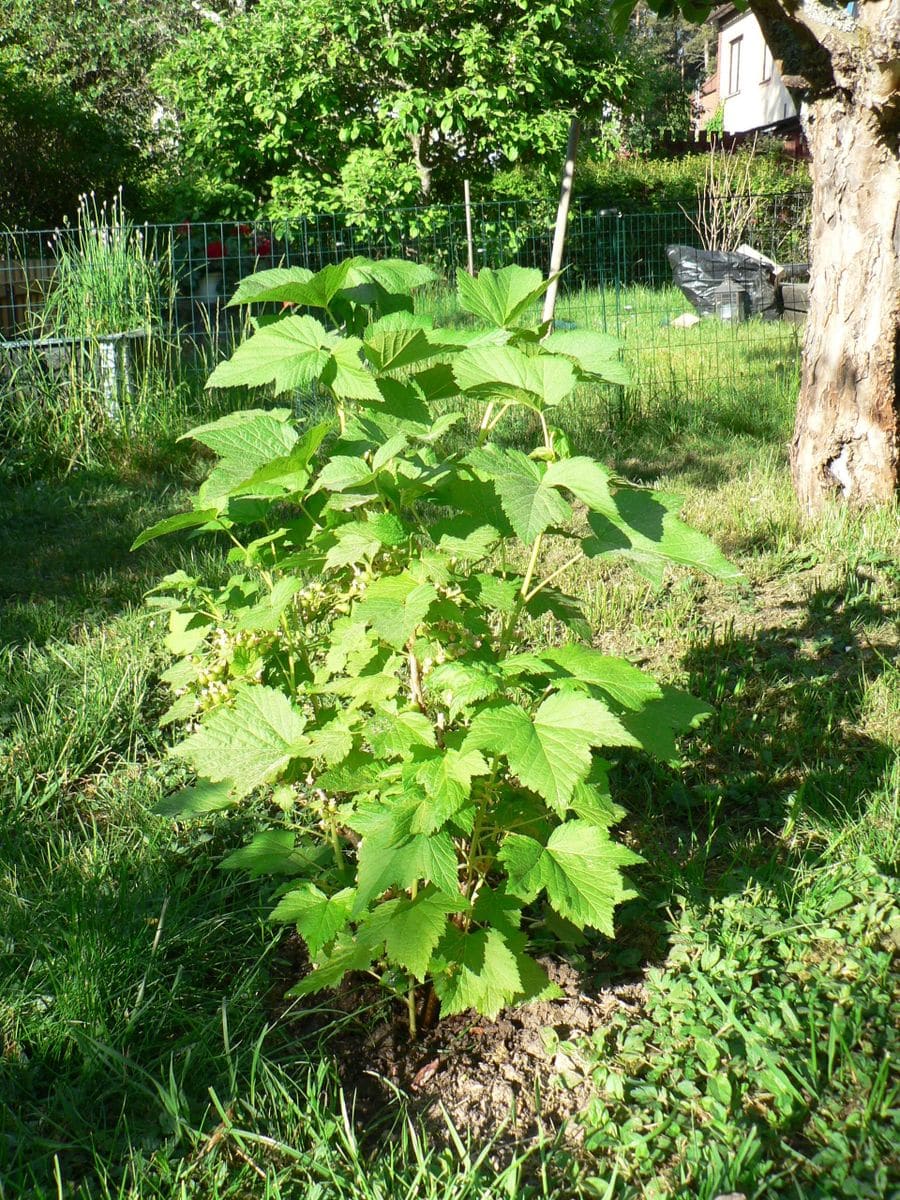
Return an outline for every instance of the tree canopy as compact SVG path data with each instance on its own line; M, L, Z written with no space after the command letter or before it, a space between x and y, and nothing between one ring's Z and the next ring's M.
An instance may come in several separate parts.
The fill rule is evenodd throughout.
M511 161L559 154L569 117L575 112L587 115L620 98L629 79L624 57L613 47L602 10L585 0L526 3L522 0L465 0L451 7L425 0L262 0L250 9L207 24L168 53L157 73L158 84L177 113L182 152L195 170L211 179L242 209L287 193L296 211L334 207L343 168L355 151L376 152L387 167L414 168L422 198L448 198L463 175L476 179Z

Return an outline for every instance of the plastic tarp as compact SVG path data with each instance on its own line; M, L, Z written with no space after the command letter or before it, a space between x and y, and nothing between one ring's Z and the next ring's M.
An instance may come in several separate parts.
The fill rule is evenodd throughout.
M746 316L758 315L766 319L777 319L780 314L776 296L775 275L770 263L760 258L752 258L743 254L718 251L707 251L684 245L671 245L666 247L666 255L673 273L673 281L701 316L715 315L716 303L715 291L727 278L746 293Z

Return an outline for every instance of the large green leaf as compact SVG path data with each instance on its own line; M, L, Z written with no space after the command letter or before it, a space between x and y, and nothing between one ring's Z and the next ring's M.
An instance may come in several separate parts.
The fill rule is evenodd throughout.
M532 838L515 833L507 835L500 850L500 858L507 872L509 891L527 901L534 900L543 888L554 910L580 928L591 926L611 937L614 933L613 915L616 905L633 894L627 888L620 868L642 861L638 855L611 840L605 830L581 820L573 820L555 827L545 845Z
M557 405L571 393L577 381L575 370L566 358L550 355L528 356L514 346L467 348L453 360L452 367L454 377L461 391L480 400L499 403L518 402L539 410Z
M545 486L566 488L587 505L590 509L604 513L616 513L612 495L609 488L610 472L600 464L589 458L580 456L553 462L548 465L545 477Z
M375 369L380 372L394 371L434 357L438 350L429 336L429 327L426 318L407 313L399 312L384 317L367 328L363 341L364 352Z
M413 899L401 899L392 911L385 927L386 950L391 961L397 963L419 980L423 980L428 972L433 953L447 927L447 914L464 911L469 906L461 895L454 898L430 888Z
M580 681L600 688L625 708L639 710L650 701L660 699L663 694L661 687L653 677L641 671L622 658L605 655L591 647L572 643L540 652L539 657Z
M333 427L332 422L326 421L313 426L304 433L288 454L267 461L248 476L230 489L230 496L261 496L272 497L303 491L309 479L309 466L318 448Z
M412 832L428 834L433 832L458 813L471 796L473 778L487 774L490 766L477 750L459 750L448 748L428 758L420 765L411 767L416 782L425 794L426 800L415 812L410 822Z
M257 272L242 279L239 283L228 306L265 302L274 302L306 304L307 284L314 274L310 269L299 267L278 267Z
M523 983L515 955L500 932L494 929L466 933L451 927L440 944L436 956L444 965L442 971L435 976L434 987L441 1003L441 1014L445 1017L470 1009L492 1019L523 990Z
M195 529L208 524L219 516L218 509L213 508L177 514L162 520L142 532L135 540L130 549L135 550L151 540L175 532L187 529Z
M307 944L311 956L315 958L349 923L355 894L352 888L345 888L329 897L312 883L304 883L300 887L285 894L271 914L269 920L280 923L294 924Z
M601 701L580 694L563 692L551 695L543 702L532 717L517 705L505 704L486 707L473 719L464 748L474 747L505 757L512 773L518 777L522 785L543 797L560 816L566 812L576 784L587 778L591 765L591 748L612 745L639 746L639 741Z
M683 502L681 498L666 493L624 489L614 496L615 514L593 512L587 517L594 536L583 540L583 550L589 556L625 555L639 561L648 560L660 563L669 562L701 570L730 583L739 583L744 577L724 556L711 540L679 519L677 513Z
M547 465L529 458L520 451L489 445L470 452L464 461L483 479L492 483L499 497L504 513L518 536L529 545L550 526L564 524L573 516L571 507L558 491L546 483Z
M182 437L199 441L214 451L220 459L199 491L199 499L203 505L215 503L221 506L233 488L247 480L257 469L277 459L281 459L290 454L298 441L298 435L292 424L290 411L285 409L263 410L238 410L216 421L192 429Z
M458 892L456 851L449 834L444 832L428 835L414 835L405 839L400 839L397 830L397 814L385 810L369 821L358 852L358 867L356 913L363 911L371 901L392 887L409 888L416 882L431 882L441 891L454 897Z
M460 270L457 276L458 297L462 308L493 325L504 327L514 325L545 292L550 282L538 269L509 266L498 270L483 268L475 278Z
M296 594L303 586L301 580L293 576L285 576L275 581L272 590L264 594L261 600L243 612L236 624L237 630L248 631L264 630L272 631L278 628L281 615L287 610Z
M183 788L158 802L152 810L159 815L180 820L188 819L233 807L237 801L227 782L212 783L207 780L200 780L197 784Z
M299 842L293 832L286 830L263 830L254 835L249 843L228 855L221 863L222 869L246 871L253 877L269 874L280 875L295 875L302 872L321 868L321 848L311 843Z
M573 359L582 374L618 384L629 384L631 380L629 370L620 360L620 343L610 335L591 330L556 331L541 343L544 350Z
M300 997L325 989L337 987L348 972L366 970L371 964L379 949L378 945L348 937L342 940L339 936L333 949L327 956L319 958L316 968L285 993L288 998Z
M276 394L297 389L308 390L317 382L327 385L338 399L380 399L380 393L373 377L360 360L359 354L362 344L358 339L345 337L327 331L321 323L312 317L291 315L260 328L237 348L230 359L218 365L209 377L206 387L259 386L273 383Z
M447 707L451 721L455 720L461 710L475 702L492 697L500 690L503 680L498 668L489 663L449 661L434 668L425 679L427 693Z
M275 778L293 758L305 752L305 719L282 692L263 686L256 686L239 692L233 707L220 706L205 718L200 729L174 748L173 754L189 762L199 775L214 782L230 781L237 799L259 786Z
M393 576L383 576L375 580L369 587L364 598L355 605L354 614L356 619L369 625L388 644L398 649L403 648L425 618L432 604L437 598L437 593L431 583L418 583L408 572Z

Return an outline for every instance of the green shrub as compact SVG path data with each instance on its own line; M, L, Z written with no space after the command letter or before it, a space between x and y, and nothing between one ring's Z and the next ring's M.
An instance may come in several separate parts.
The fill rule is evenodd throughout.
M738 575L711 543L679 520L677 498L624 484L596 461L575 454L553 424L554 410L582 381L627 381L613 338L586 330L551 333L530 319L548 285L539 272L515 267L458 277L459 303L475 322L467 328L435 330L427 318L414 315L411 289L432 279L430 269L401 261L354 259L321 270L273 269L242 280L233 302L321 309L332 329L307 314L269 318L211 375L211 387L274 385L275 391L325 395L336 417L298 431L289 409L241 411L192 432L219 459L188 512L165 519L136 541L187 528L229 539L234 573L224 589L178 572L161 581L154 603L170 610L169 648L178 660L165 676L176 697L164 721L189 722L190 734L174 750L202 779L163 805L179 818L250 806L258 814L258 833L223 865L279 880L273 919L298 926L315 968L292 989L295 996L338 985L348 972L368 971L407 1000L412 1035L423 1011L497 1013L505 1005L556 993L545 971L526 951L533 916L613 933L613 910L630 893L620 870L640 858L608 832L624 815L609 795L607 751L638 747L667 760L676 756L675 737L708 711L687 694L663 687L627 661L594 651L579 602L556 587L565 569L583 558L624 557L658 583L668 562L692 565L728 581ZM552 617L575 640L531 653L524 639L530 620ZM497 443L499 428L515 412L530 417L536 443L530 455ZM454 397L479 410L478 432L468 443L455 431L464 414L447 409Z

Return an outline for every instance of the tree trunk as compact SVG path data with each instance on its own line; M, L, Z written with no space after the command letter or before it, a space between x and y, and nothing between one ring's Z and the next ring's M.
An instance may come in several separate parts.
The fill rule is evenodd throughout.
M811 515L820 511L829 495L841 496L855 504L864 505L889 501L898 488L898 318L900 314L900 168L875 115L839 93L811 103L805 121L811 155L813 181L810 302L805 335L802 382L790 458L795 488L803 511Z

